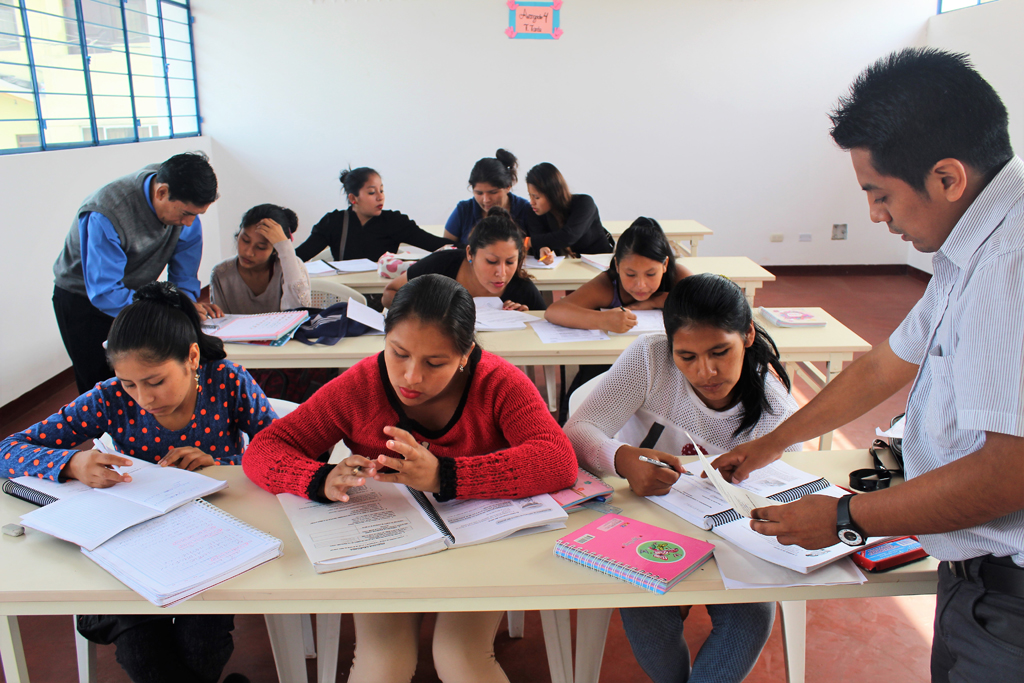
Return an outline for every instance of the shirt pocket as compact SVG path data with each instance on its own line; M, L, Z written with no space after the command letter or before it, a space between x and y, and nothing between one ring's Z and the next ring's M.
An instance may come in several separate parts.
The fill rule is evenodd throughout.
M924 407L926 434L930 443L924 447L934 446L943 451L950 451L961 453L973 448L977 440L977 431L960 429L957 422L957 400L953 369L954 357L937 355L934 349L928 353L927 362L931 377L931 387L927 403Z

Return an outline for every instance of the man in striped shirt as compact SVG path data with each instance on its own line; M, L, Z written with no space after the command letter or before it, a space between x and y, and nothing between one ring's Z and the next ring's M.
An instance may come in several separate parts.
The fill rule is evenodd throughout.
M895 488L839 499L810 495L794 503L753 511L755 530L810 549L834 545L838 540L855 546L868 536L918 534L926 550L941 562L931 664L933 681L1018 681L1024 679L1024 162L1011 152L1006 110L993 88L974 70L965 56L929 49L908 49L878 61L860 76L832 115L834 141L850 152L857 178L868 197L870 216L922 252L933 253L934 274L923 297L889 339L852 364L811 401L771 433L720 457L715 465L735 481L779 457L785 446L812 438L860 416L912 381L903 446L907 482Z

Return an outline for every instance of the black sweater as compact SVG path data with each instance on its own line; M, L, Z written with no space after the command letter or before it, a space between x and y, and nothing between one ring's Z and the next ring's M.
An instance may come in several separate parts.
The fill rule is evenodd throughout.
M402 212L385 210L362 225L354 212L349 207L349 229L344 254L339 253L344 211L337 210L327 214L314 226L310 235L295 251L301 260L307 261L319 254L325 247L330 247L333 260L366 258L376 262L385 252L397 252L400 243L406 243L432 251L452 242L426 232Z
M456 250L446 250L427 256L413 264L407 271L407 278L411 280L419 276L429 274L439 274L456 280L462 264L466 257L465 249ZM511 301L518 304L527 306L531 310L543 310L547 307L543 297L532 280L521 277L516 273L510 280L500 296L501 301Z
M559 227L552 211L540 216L530 212L525 231L531 237L530 252L537 257L542 247L547 247L560 254L565 254L566 248L570 249L578 255L583 254L611 253L614 248L609 235L601 223L597 206L589 195L581 194L573 194L568 215L563 226Z

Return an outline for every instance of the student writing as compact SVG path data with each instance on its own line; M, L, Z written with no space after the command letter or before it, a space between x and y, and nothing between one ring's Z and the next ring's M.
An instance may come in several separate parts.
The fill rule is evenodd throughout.
M689 432L707 453L720 454L739 444L767 433L798 409L789 391L789 380L772 339L755 323L741 288L717 275L701 274L682 279L667 296L664 309L666 335L644 335L627 349L564 427L583 468L601 475L626 477L632 490L640 495L665 495L682 471L681 455L696 455L685 432ZM639 663L655 683L742 681L751 670L770 633L774 615L774 603L707 605L714 629L693 663L693 671L683 635L684 608L671 606L620 609L625 630ZM670 464L672 469L659 468L639 460L641 455Z
M470 230L480 221L490 208L497 206L506 209L521 228L525 228L526 221L531 209L528 200L511 193L511 188L517 183L517 159L512 153L499 148L493 158L481 158L472 168L468 183L473 194L472 198L459 202L446 223L444 237L465 245L467 241Z
M439 500L517 498L558 490L575 482L576 464L569 441L553 420L535 387L521 371L502 359L479 349L474 340L475 306L470 294L453 279L430 273L411 281L396 294L385 321L385 351L356 364L254 440L242 465L255 483L274 493L286 492L323 502L348 500L348 492L369 477L433 493ZM493 642L502 612L438 614L434 635L434 663L443 681L506 682L506 677L494 659ZM421 614L356 614L356 655L349 681L410 681L414 671ZM353 453L337 465L324 464L315 458L341 439Z
M530 253L549 263L554 253L565 254L608 253L613 250L614 240L602 224L596 204L589 195L571 193L563 176L553 164L543 162L531 168L526 177L530 202L533 212L528 217L525 229L531 240Z
M397 211L384 210L385 196L381 176L371 167L342 170L339 177L349 205L347 209L333 211L327 214L314 226L310 235L295 251L303 261L309 261L329 246L333 260L346 260L364 258L376 261L386 252L397 252L399 245L404 242L433 252L452 241L428 233L419 227L411 218Z
M258 314L310 306L310 282L304 263L297 257L291 241L299 224L296 214L289 209L270 204L262 204L252 208L244 214L239 231L235 234L237 255L218 264L212 271L210 285L211 300L226 314Z
M542 310L547 306L542 296L523 268L526 252L524 235L506 210L494 206L470 233L465 249L442 251L428 256L415 263L404 273L387 284L383 297L383 304L388 307L396 294L406 283L425 274L434 273L452 278L466 288L473 297L499 297L504 303L504 308L519 310Z

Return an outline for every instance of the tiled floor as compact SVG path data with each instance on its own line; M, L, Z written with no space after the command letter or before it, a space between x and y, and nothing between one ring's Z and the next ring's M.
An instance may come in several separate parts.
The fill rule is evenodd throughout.
M816 601L808 603L806 679L809 683L851 681L881 683L909 683L928 680L928 658L934 597L912 597ZM906 276L784 276L760 290L756 305L821 306L873 345L882 343L923 292L925 284ZM21 624L32 680L38 683L64 683L77 680L71 617L23 617ZM527 613L525 639L511 641L503 627L496 640L496 655L511 681L543 682L549 678L538 613ZM236 619L236 650L226 671L238 671L249 676L253 683L270 683L277 680L262 617L241 616ZM610 626L600 681L610 683L633 683L647 680L633 658L616 613ZM875 427L888 424L890 417L903 411L907 389L885 403L837 432L834 448L864 448L872 441ZM752 683L780 683L786 680L780 623L778 619L771 637L748 681ZM36 422L76 395L71 386L38 408L6 425L0 425L0 433L6 434ZM711 624L703 608L693 608L687 621L686 640L694 653L710 632ZM124 683L128 680L114 660L112 648L100 647L96 683ZM421 663L414 681L421 683L436 681L430 661L430 620L426 620L421 641ZM344 682L352 655L353 634L351 618L344 618L338 680ZM809 390L798 382L795 392L801 404L809 398ZM315 680L314 660L309 661L310 680Z

